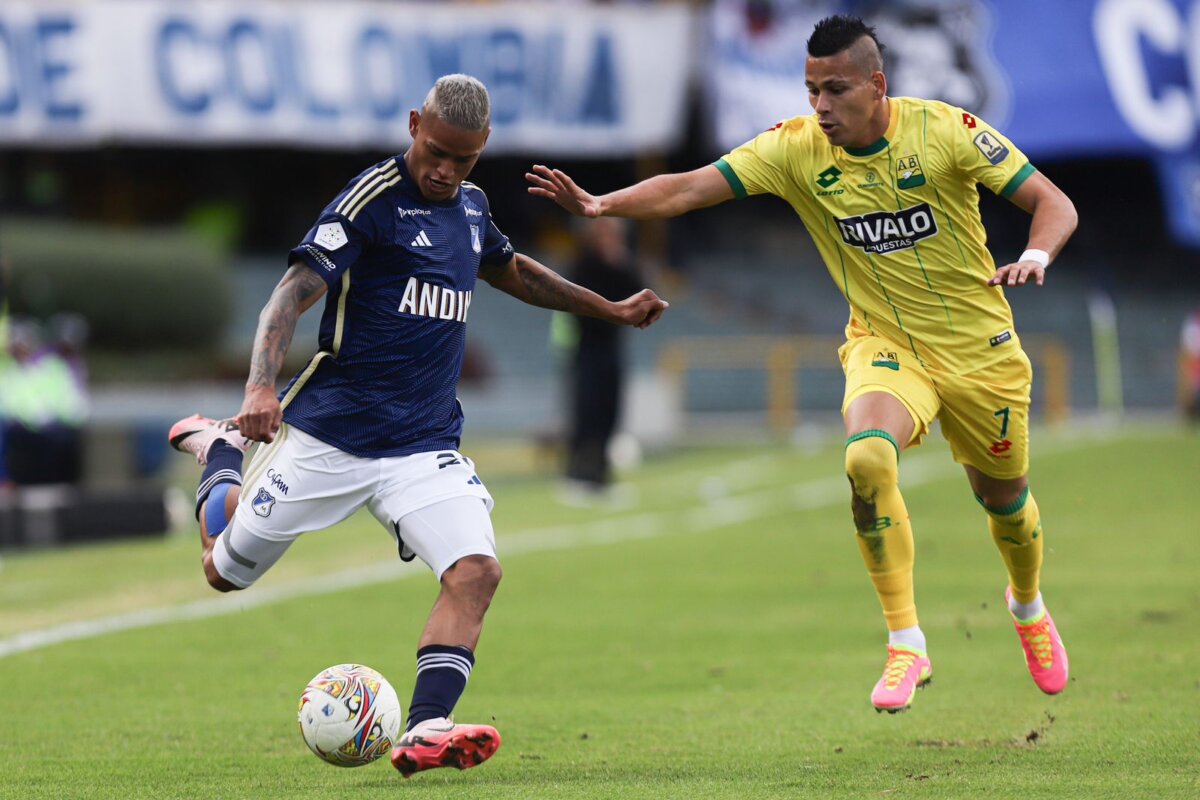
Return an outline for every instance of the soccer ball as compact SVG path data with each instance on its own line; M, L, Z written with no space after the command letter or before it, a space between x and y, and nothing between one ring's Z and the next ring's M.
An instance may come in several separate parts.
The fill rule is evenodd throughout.
M300 730L307 745L318 757L331 764L344 767L363 766L390 752L400 732L402 709L395 690L378 671L361 664L339 664L323 670L308 683L299 701L298 716Z

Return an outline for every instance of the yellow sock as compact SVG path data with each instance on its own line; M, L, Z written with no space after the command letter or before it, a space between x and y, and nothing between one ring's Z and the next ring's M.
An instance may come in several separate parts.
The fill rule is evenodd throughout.
M995 509L984 506L989 518L989 530L1006 565L1013 596L1019 603L1030 603L1037 599L1039 588L1039 578L1043 557L1043 540L1039 509L1027 486L1019 498L1007 507Z
M882 607L888 629L893 631L918 626L913 587L914 544L908 512L898 487L898 448L890 435L881 430L867 430L849 437L846 447L846 468L853 490L852 507L859 548Z

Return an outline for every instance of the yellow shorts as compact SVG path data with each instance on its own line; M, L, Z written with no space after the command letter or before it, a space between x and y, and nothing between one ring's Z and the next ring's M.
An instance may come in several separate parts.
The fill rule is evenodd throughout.
M921 366L911 351L879 336L852 337L838 350L846 378L843 414L854 399L871 391L883 391L897 398L908 410L916 426L910 446L918 446L936 418L958 464L970 465L988 476L1000 479L1018 478L1028 473L1028 428L1032 378L1031 362L1022 350L1008 358L965 376Z

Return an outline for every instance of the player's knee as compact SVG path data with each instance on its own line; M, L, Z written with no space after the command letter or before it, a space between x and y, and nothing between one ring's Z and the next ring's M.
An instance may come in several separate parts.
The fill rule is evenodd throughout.
M890 440L879 436L868 436L850 441L845 450L845 460L846 472L854 487L856 493L875 492L880 488L895 485L898 481L898 453Z
M204 571L206 579L210 586L217 591L224 593L240 589L240 588L221 576L214 563L210 552L204 556L203 563Z
M465 557L459 560L443 573L442 580L443 585L448 591L467 593L479 597L491 598L498 586L502 577L502 570L498 561L490 556L475 555Z

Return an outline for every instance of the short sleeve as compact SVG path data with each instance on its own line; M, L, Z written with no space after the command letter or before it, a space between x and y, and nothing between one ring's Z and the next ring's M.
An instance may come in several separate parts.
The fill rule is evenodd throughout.
M787 182L785 150L786 136L785 123L781 123L742 145L713 164L722 172L737 198L760 194L784 195Z
M1025 155L1005 136L982 120L960 109L953 109L961 118L950 122L957 133L951 138L955 162L962 171L976 182L982 184L995 193L1006 198L1011 197L1026 179L1036 171Z
M380 237L391 217L391 208L380 188L395 183L395 179L381 184L386 176L374 178L378 170L371 170L352 181L322 212L313 226L298 245L289 252L289 265L299 260L314 270L330 286L337 284L343 275Z

